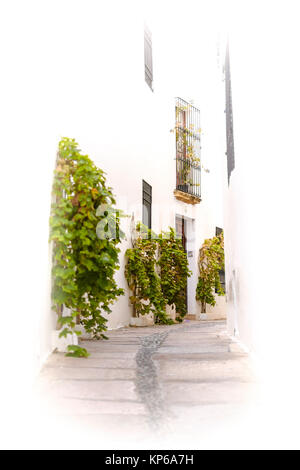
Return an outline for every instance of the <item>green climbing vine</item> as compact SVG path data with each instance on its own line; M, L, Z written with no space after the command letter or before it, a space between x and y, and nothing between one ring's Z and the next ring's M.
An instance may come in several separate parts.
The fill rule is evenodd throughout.
M176 320L181 321L187 312L186 303L186 292L187 278L191 275L191 271L189 270L187 257L182 245L182 241L176 237L175 230L170 227L170 231L159 235L158 241L159 245L159 257L158 262L160 269L161 289L167 304L171 305L174 304L176 308L177 315Z
M66 336L71 333L81 334L76 329L76 324L81 323L87 332L92 334L95 339L105 338L103 333L106 329L106 321L101 312L111 313L110 306L118 296L124 293L123 289L118 288L114 279L114 272L119 269L118 258L119 248L117 247L124 235L119 226L119 212L113 207L115 200L110 187L106 187L106 179L102 170L97 167L87 155L83 155L74 139L62 138L59 144L53 187L53 202L51 206L50 227L50 239L53 243L53 263L52 274L53 278L52 297L53 307L58 315L58 324L62 329L60 336ZM79 346L68 346L69 355L80 357L88 355L87 351ZM69 309L70 314L66 316L62 314L64 305ZM112 230L115 226L114 238L111 238Z
M137 238L132 249L127 249L126 253L127 259L127 263L125 267L125 276L132 293L130 300L133 305L136 316L144 315L151 312L154 314L155 322L166 324L173 322L167 316L165 311L166 303L162 293L160 279L157 270L157 246L156 235L141 224L137 224Z
M130 300L134 307L135 312L137 316L153 312L156 323L171 324L174 322L166 315L166 305L175 304L179 314L176 321L181 321L186 312L185 299L185 290L187 278L190 274L187 266L188 264L186 254L183 249L181 241L176 238L174 230L171 227L170 232L161 233L158 237L151 231L141 224L137 224L137 230L138 236L134 243L134 247L126 251L127 261L125 269L125 276L132 294Z
M220 282L220 270L224 270L224 244L223 231L221 234L210 239L205 240L200 250L198 262L200 275L199 276L196 291L196 299L201 301L201 311L205 313L206 311L206 304L214 306L216 302L214 291L219 295L225 295Z

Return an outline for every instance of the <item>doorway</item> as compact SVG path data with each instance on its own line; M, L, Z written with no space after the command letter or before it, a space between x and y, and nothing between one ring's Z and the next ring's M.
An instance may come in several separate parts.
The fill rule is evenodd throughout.
M177 236L181 239L183 248L185 252L186 254L187 252L187 236L186 238L187 230L187 225L186 221L183 216L177 215L176 214L176 219L175 223L176 231ZM185 298L186 310L187 312L188 304L188 294L187 283L186 281L185 292Z

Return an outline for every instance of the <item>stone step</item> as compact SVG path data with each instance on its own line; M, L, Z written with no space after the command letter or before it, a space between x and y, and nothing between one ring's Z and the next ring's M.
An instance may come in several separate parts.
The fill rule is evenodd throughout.
M188 314L183 318L190 320L196 320L196 315L194 314Z

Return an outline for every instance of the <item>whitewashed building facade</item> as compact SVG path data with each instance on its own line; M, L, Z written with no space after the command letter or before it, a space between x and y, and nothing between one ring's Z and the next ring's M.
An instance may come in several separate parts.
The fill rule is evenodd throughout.
M200 313L200 304L194 299L198 275L197 259L199 249L204 239L215 235L217 228L223 228L223 209L222 205L224 172L224 84L220 82L216 38L209 38L202 54L199 32L195 27L191 38L179 39L177 32L170 29L170 37L165 37L165 27L158 21L144 21L144 13L137 8L132 19L128 5L119 4L117 15L112 5L100 11L95 1L84 5L74 4L70 11L64 3L44 9L34 4L35 14L30 16L30 9L21 6L20 16L27 18L26 27L18 18L15 24L24 35L22 44L14 40L13 31L6 31L16 61L6 58L10 65L6 85L14 85L14 78L21 73L23 77L20 88L16 85L5 97L7 106L6 120L14 121L14 132L7 130L7 155L11 160L13 173L15 157L25 151L26 159L18 159L18 171L15 182L22 197L18 222L24 229L21 247L16 244L16 256L21 256L25 263L18 269L22 284L13 308L21 312L20 341L33 371L37 370L53 349L52 334L56 327L56 316L51 310L51 251L48 245L52 179L58 143L61 137L75 138L83 152L89 155L96 165L106 172L108 185L113 188L117 204L129 217L122 222L126 237L121 247L120 268L116 275L117 284L126 291L114 305L108 320L108 328L116 328L130 324L132 313L124 272L126 248L131 247L131 231L133 223L139 221L149 222L151 213L151 228L157 233L171 226L184 233L190 268L193 272L187 287L188 313L197 317ZM193 178L197 186L181 187L186 183L178 179L178 153L174 134L176 98L187 106L201 128L201 170L193 169ZM225 298L220 298L216 307L207 313L225 317ZM199 40L198 57L187 47L187 41ZM12 20L12 9L7 12L8 20ZM14 293L10 285L8 296ZM13 137L14 146L9 145Z

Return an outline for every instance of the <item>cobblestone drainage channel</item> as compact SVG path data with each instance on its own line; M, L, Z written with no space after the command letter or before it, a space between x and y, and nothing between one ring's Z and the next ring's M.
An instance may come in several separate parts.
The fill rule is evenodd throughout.
M145 406L149 414L148 420L150 428L155 431L161 428L163 424L166 424L166 419L168 415L166 404L159 381L156 365L152 358L152 356L162 344L168 335L167 331L162 333L156 333L145 337L140 340L141 345L136 355L136 362L137 366L136 373L136 390L142 402Z

